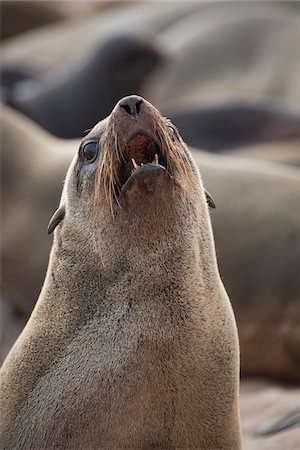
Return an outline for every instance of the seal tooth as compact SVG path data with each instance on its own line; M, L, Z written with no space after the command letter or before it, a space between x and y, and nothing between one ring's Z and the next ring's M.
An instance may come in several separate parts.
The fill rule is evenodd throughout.
M158 164L158 155L156 154L155 153L154 158L152 162L152 164Z
M136 170L140 168L140 167L136 162L134 158L131 158L134 169L136 169Z

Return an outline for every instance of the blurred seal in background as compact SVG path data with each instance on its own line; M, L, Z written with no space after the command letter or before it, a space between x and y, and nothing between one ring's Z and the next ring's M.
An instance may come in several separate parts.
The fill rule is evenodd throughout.
M300 20L299 9L295 9L290 2L256 2L254 7L253 2L229 2L211 2L212 8L206 8L183 19L157 35L155 40L169 54L168 63L151 76L144 91L145 95L157 104L162 111L172 107L179 109L189 106L210 105L221 102L242 100L255 101L264 100L270 97L276 98L283 104L298 104L300 97L300 55L299 51L300 33Z
M62 11L55 7L56 2L44 1L41 2L37 1L15 1L7 0L5 1L1 1L1 40L5 40L14 36L21 34L37 27L42 27L45 25L57 22L64 19L64 15Z
M271 100L251 102L247 101L217 103L213 105L193 106L167 110L166 115L172 119L181 132L188 145L214 152L232 152L238 149L241 154L243 147L258 146L267 143L278 143L285 142L285 147L291 142L296 156L300 159L300 148L296 149L293 141L300 139L300 107L287 105ZM281 157L284 161L285 153L283 148ZM274 159L270 150L270 159ZM265 152L265 160L269 154ZM256 155L260 156L257 150Z
M146 2L135 2L129 3L121 1L118 6L115 2L108 2L109 6L115 4L116 8L111 8L97 13L97 11L90 15L81 15L71 20L45 26L9 40L2 45L1 56L2 67L16 67L28 69L45 78L54 70L69 63L73 58L84 50L96 47L116 33L130 33L148 39L150 43L155 35L201 7L201 3L193 2L158 3ZM77 2L66 2L66 10L73 9Z
M42 285L48 260L48 256L51 246L50 240L45 236L50 211L55 209L59 198L59 191L64 179L66 168L69 164L74 146L74 142L63 141L56 139L47 133L28 118L6 107L1 109L1 153L2 177L1 181L2 199L1 229L2 233L1 247L2 293L9 301L13 303L16 310L23 315L29 315Z
M235 149L235 150L227 152L227 154L231 154L239 157L255 159L261 159L289 165L295 166L300 168L300 138L295 138L293 139L288 139L281 141L275 141L255 144Z
M271 377L289 381L300 382L300 217L297 206L300 196L300 170L296 168L263 161L209 154L198 151L192 153L200 168L205 184L214 197L217 207L212 213L212 220L220 271L226 287L229 293L237 319L241 349L241 365L243 374Z
M144 38L129 33L117 34L92 49L88 48L69 66L65 67L49 79L47 83L38 82L34 80L22 83L14 89L9 102L11 106L25 114L51 133L62 138L73 138L80 137L85 130L92 127L98 118L102 119L107 116L118 99L132 92L141 93L142 86L145 80L161 61L161 56L158 50L152 45L147 43Z

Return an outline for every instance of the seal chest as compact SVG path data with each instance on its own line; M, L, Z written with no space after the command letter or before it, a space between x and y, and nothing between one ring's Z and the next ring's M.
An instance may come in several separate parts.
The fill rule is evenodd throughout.
M120 100L108 118L98 123L83 141L68 171L60 205L49 224L48 232L56 231L47 273L43 288L30 320L4 363L1 373L1 394L4 400L1 428L1 443L8 448L231 448L241 448L238 401L239 355L236 327L229 300L219 277L207 204L213 204L212 198L204 189L197 169L176 128L145 100L135 95Z

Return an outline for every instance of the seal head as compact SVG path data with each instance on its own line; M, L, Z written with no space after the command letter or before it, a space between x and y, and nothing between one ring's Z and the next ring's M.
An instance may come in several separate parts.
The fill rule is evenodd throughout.
M78 152L71 165L67 178L61 206L51 219L48 229L50 234L64 218L64 229L68 228L68 234L83 233L91 229L83 224L88 220L95 231L94 236L98 242L99 248L105 247L105 236L110 227L114 228L113 236L126 236L131 240L141 240L145 247L154 237L160 239L173 222L173 227L180 226L182 213L185 221L188 216L198 221L197 214L204 214L205 196L209 204L214 207L214 203L210 194L203 189L198 170L193 162L189 151L183 142L177 130L170 120L163 117L150 103L138 96L128 96L119 101L109 117L98 123L82 141ZM200 201L194 202L195 197Z

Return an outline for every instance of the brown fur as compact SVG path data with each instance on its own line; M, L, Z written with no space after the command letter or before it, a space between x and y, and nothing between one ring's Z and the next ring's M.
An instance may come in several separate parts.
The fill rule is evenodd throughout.
M182 145L188 178L175 164L168 167L169 172L159 172L151 194L140 188L141 175L121 192L120 203L109 201L103 191L99 191L98 223L96 227L93 215L93 193L95 189L95 173L112 149L104 147L94 166L84 170L80 194L77 188L77 175L82 165L80 155L75 157L68 172L61 202L66 211L64 219L57 228L46 278L40 297L28 323L6 360L1 371L1 444L6 448L209 448L241 448L238 403L239 353L234 317L217 269L212 232L204 190L197 170L187 150ZM136 122L117 105L109 119L97 125L87 137L102 139L104 131L114 126L118 143L121 135L126 138L139 129L145 129L157 136L147 121L152 114L161 128L164 122L158 112L146 101ZM94 245L93 236L100 233L102 260ZM176 145L165 138L162 152Z

